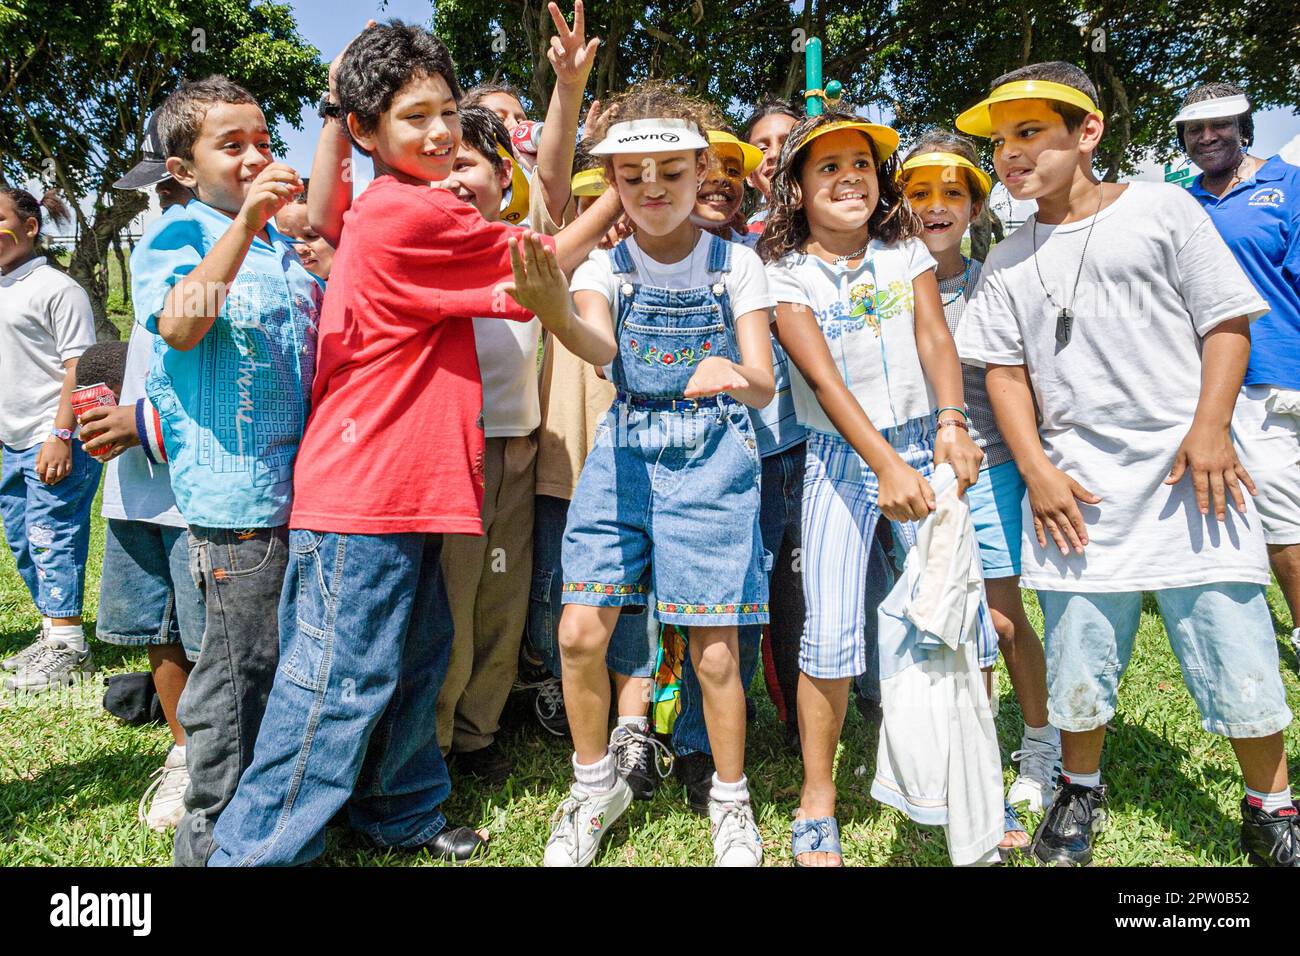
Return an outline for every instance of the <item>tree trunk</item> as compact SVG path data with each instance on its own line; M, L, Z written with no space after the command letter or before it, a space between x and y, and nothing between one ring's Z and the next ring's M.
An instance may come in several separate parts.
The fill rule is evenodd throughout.
M120 339L119 331L107 314L108 286L108 273L107 264L109 251L122 230L141 212L148 206L148 195L139 191L117 191L112 205L105 205L103 192L96 195L93 220L88 227L80 230L68 268L68 274L85 289L91 301L97 338L102 341ZM108 189L110 184L104 183L103 188Z

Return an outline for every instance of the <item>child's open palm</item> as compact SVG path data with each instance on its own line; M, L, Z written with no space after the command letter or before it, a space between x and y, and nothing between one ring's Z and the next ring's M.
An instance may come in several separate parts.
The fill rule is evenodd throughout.
M557 82L566 85L571 84L585 87L587 79L594 64L595 53L600 43L599 38L594 38L589 42L585 40L585 18L582 0L575 0L573 29L569 27L557 4L553 1L547 5L558 34L551 37L547 56L556 74Z
M271 218L304 189L297 172L286 164L273 162L261 171L250 186L239 215L242 221L254 232L260 232Z
M514 282L505 286L505 291L521 306L537 315L546 326L554 316L566 316L571 312L568 285L554 252L543 244L537 234L526 231L520 239L510 238L508 242Z
M701 362L689 381L683 393L685 398L692 399L717 395L725 392L748 387L749 382L730 360L717 356L710 356Z

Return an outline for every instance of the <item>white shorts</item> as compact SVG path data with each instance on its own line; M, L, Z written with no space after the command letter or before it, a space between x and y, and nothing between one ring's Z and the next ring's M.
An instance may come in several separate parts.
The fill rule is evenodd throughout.
M1266 542L1271 545L1300 544L1300 412L1280 412L1273 408L1279 397L1290 397L1296 394L1267 386L1243 386L1234 413L1233 427L1242 462L1255 484L1258 493L1254 500L1260 514Z

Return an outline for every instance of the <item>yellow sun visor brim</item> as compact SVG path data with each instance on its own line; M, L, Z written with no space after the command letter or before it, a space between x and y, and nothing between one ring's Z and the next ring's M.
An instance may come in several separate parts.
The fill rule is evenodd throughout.
M1067 85L1041 80L1030 80L1007 83L996 88L984 99L958 116L955 125L961 132L989 139L993 134L989 107L993 104L1026 99L1042 99L1069 104L1104 119L1104 115L1095 103L1083 92Z
M607 190L608 185L602 168L593 168L581 171L573 176L571 182L571 191L574 196L581 197L599 196Z
M924 167L957 167L970 170L982 187L985 196L992 190L992 179L986 172L960 155L947 152L929 152L915 155L904 162L899 171L899 180L905 180L907 171Z
M500 156L510 161L512 165L511 174L510 197L501 214L502 221L517 225L528 216L530 193L528 176L519 162L511 153L498 145L497 151Z
M721 152L729 151L734 155L738 154L742 162L744 175L747 176L760 166L764 157L762 150L740 140L733 134L718 130L708 130L707 135L711 147Z
M859 121L845 121L831 122L818 127L808 133L800 143L797 151L801 150L818 137L841 130L849 129L864 132L874 144L878 153L878 161L882 163L897 150L900 138L895 130L887 126Z

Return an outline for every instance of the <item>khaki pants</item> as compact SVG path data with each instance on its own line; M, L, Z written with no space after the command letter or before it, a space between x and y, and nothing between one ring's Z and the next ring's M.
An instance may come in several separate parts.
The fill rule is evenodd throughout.
M517 672L519 650L526 624L532 569L532 537L536 436L485 439L485 487L482 514L484 536L448 534L444 537L442 563L455 632L449 665L437 704L437 735L443 751L469 752L491 745Z

